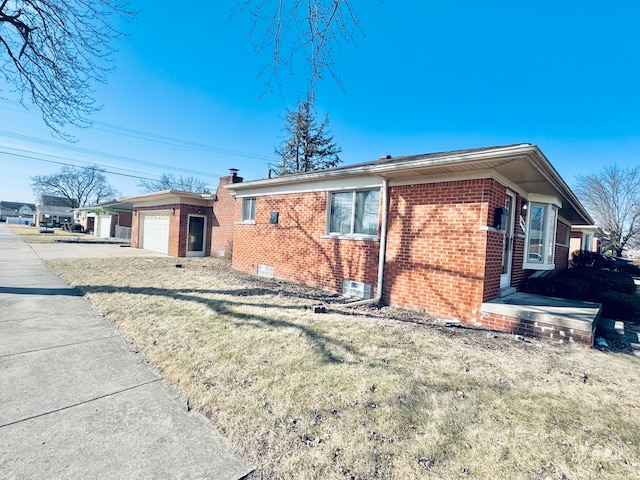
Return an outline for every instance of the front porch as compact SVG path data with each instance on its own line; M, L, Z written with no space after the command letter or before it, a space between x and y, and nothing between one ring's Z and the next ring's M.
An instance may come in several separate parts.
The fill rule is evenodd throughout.
M574 342L593 346L596 325L600 316L601 304L517 292L507 296L498 298L482 304L480 319L476 324L483 327L512 333L556 340L562 343L566 342L570 343Z

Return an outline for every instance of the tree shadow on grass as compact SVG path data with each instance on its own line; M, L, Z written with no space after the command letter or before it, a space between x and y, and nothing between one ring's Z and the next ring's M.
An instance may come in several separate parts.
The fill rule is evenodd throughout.
M319 332L311 327L266 315L260 315L235 311L233 307L254 307L266 309L306 310L306 305L279 305L272 303L256 303L208 298L196 294L218 294L238 296L237 291L214 290L172 289L141 287L118 287L107 285L77 285L77 289L84 294L91 293L122 293L136 295L154 296L188 302L196 302L205 306L217 314L230 319L240 325L246 325L258 328L287 328L298 330L312 345L324 362L333 364L340 363L353 363L345 359L346 355L358 356L359 352L346 342L328 336Z

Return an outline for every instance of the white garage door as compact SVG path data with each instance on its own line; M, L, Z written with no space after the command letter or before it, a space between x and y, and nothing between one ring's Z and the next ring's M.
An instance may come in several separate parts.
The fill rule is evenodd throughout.
M150 214L143 214L142 231L142 248L149 250L156 251L161 253L168 254L169 232L169 214Z
M100 224L99 237L104 238L109 238L110 236L111 222L111 218L110 216L108 217L101 217L100 220Z

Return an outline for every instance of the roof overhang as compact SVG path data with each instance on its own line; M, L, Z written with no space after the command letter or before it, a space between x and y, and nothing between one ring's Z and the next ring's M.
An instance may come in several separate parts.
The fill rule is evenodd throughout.
M215 195L211 194L204 194L174 190L163 190L165 191L154 192L122 198L120 202L132 203L134 208L138 207L155 206L174 204L188 204L202 206L207 206L215 199Z
M293 175L228 185L224 187L239 192L261 188L318 182L324 180L353 177L373 176L389 180L398 181L456 174L461 175L475 173L480 177L492 177L503 181L526 198L530 195L556 197L561 203L560 215L571 223L592 224L593 220L566 183L537 146L530 144L517 145L392 158L297 175Z
M597 225L572 225L570 230L585 233L591 233L597 236L602 236L606 233Z
M81 212L83 211L88 212L93 212L112 213L133 212L133 205L128 202L110 202L103 204L89 205L73 209L74 211Z

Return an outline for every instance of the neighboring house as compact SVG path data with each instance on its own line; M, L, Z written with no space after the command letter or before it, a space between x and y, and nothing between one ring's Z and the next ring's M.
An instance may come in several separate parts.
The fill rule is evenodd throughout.
M587 251L600 253L600 248L601 246L600 241L604 234L602 230L596 225L572 225L571 229L570 250L570 254L576 251Z
M42 195L40 202L36 207L35 220L36 226L41 226L54 225L68 223L72 223L73 219L73 210L69 199L47 195Z
M242 178L238 176L236 169L231 169L231 175L220 178L217 194L203 194L173 190L154 192L125 198L120 200L132 204L133 210L131 246L160 252L174 257L207 256L214 255L227 256L231 253L233 233L233 221L235 213L235 200L230 191L222 188L226 185L242 182Z
M95 236L102 238L116 238L128 240L131 236L133 204L114 200L94 205L82 207L74 209L74 221L82 226L84 231Z
M391 158L309 173L228 185L238 199L233 244L233 266L237 269L264 276L285 279L390 305L425 311L439 318L514 332L545 330L544 324L525 319L496 314L487 302L517 292L529 275L567 268L571 225L593 223L583 206L537 146L529 144L516 145ZM592 332L585 332L583 341L590 342Z
M10 223L26 224L29 225L34 223L34 216L36 209L35 204L15 202L0 201L0 222L8 221Z

